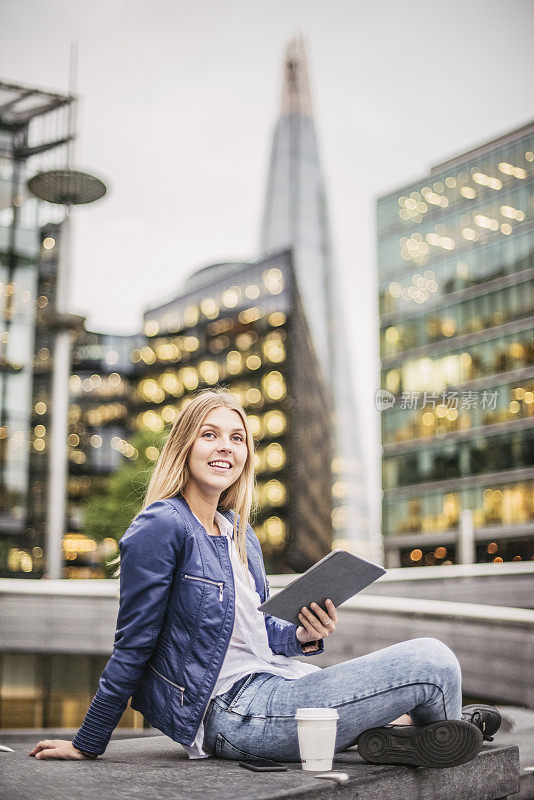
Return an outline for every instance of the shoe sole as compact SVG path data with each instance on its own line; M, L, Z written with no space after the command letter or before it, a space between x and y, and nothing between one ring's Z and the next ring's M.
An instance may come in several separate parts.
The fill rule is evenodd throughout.
M483 743L482 733L476 726L468 722L457 720L443 720L423 726L380 727L364 731L358 739L358 752L364 760L374 764L393 764L440 768L453 767L472 760L481 750Z

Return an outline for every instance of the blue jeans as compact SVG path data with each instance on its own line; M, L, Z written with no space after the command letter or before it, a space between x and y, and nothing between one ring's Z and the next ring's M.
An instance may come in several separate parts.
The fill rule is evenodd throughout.
M335 752L340 752L353 745L364 730L390 723L405 713L410 713L414 724L425 724L444 719L461 719L461 673L457 658L447 646L434 638L419 638L396 644L386 648L321 670L297 679L287 679L264 672L251 674L239 680L225 693L216 697L210 702L204 721L205 734L204 749L206 753L228 759L241 760L252 756L295 762L300 760L295 714L298 707L336 707L339 715Z

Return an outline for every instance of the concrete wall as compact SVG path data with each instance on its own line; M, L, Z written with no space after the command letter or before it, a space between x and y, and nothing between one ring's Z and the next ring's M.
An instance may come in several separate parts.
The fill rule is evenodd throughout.
M465 694L496 701L534 706L534 610L386 596L360 595L342 606L339 611L341 625L327 642L326 653L317 660L323 667L361 655L403 640L425 636L439 638L454 650L462 665ZM2 651L111 655L118 604L116 595L117 585L115 581L30 581L5 579L0 581L0 647Z
M458 657L462 670L464 694L488 701L512 703L534 708L534 611L501 607L487 607L468 604L371 596L366 596L350 601L339 609L340 622L334 634L327 640L325 652L317 661L321 666L328 666L350 658L354 658L401 641L422 637L437 638L449 646Z
M364 590L362 594L419 598L436 600L470 602L485 605L507 606L534 609L534 562L521 564L499 564L445 567L437 567L389 570L385 576Z
M534 562L519 562L517 563L497 563L470 565L461 565L415 568L389 569L386 574L362 592L361 595L373 595L441 600L448 602L471 602L483 605L509 606L534 609ZM268 578L272 588L281 588L296 576L290 575L279 575Z

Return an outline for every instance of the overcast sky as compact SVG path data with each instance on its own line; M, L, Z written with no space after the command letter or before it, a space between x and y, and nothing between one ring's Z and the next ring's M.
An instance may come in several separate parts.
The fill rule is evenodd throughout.
M123 0L0 0L0 79L58 91L67 91L70 41L78 41L78 92L82 100L77 163L108 180L110 195L98 204L76 212L74 268L71 287L71 311L85 315L90 329L121 333L139 331L143 307L172 296L190 271L215 261L256 256L270 142L280 100L282 58L286 42L298 31L306 38L320 151L327 184L335 250L345 280L344 293L355 362L356 390L373 497L378 485L378 414L373 405L378 373L374 208L375 198L422 175L434 164L527 122L534 116L533 56L534 4L531 0L449 0L445 3L419 0L361 2L356 0Z

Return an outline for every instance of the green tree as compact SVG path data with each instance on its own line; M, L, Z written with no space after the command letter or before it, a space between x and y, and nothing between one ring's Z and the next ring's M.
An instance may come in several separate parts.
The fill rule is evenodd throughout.
M136 448L139 456L134 460L125 460L115 473L102 481L94 482L84 509L84 518L83 533L97 541L101 541L106 538L113 538L118 542L135 516L140 511L145 493L153 470L155 460L147 455L147 449L151 456L150 448L156 448L159 453L167 434L157 434L144 431L138 433L131 441L132 446ZM115 556L102 565L107 578L112 577L118 563Z

